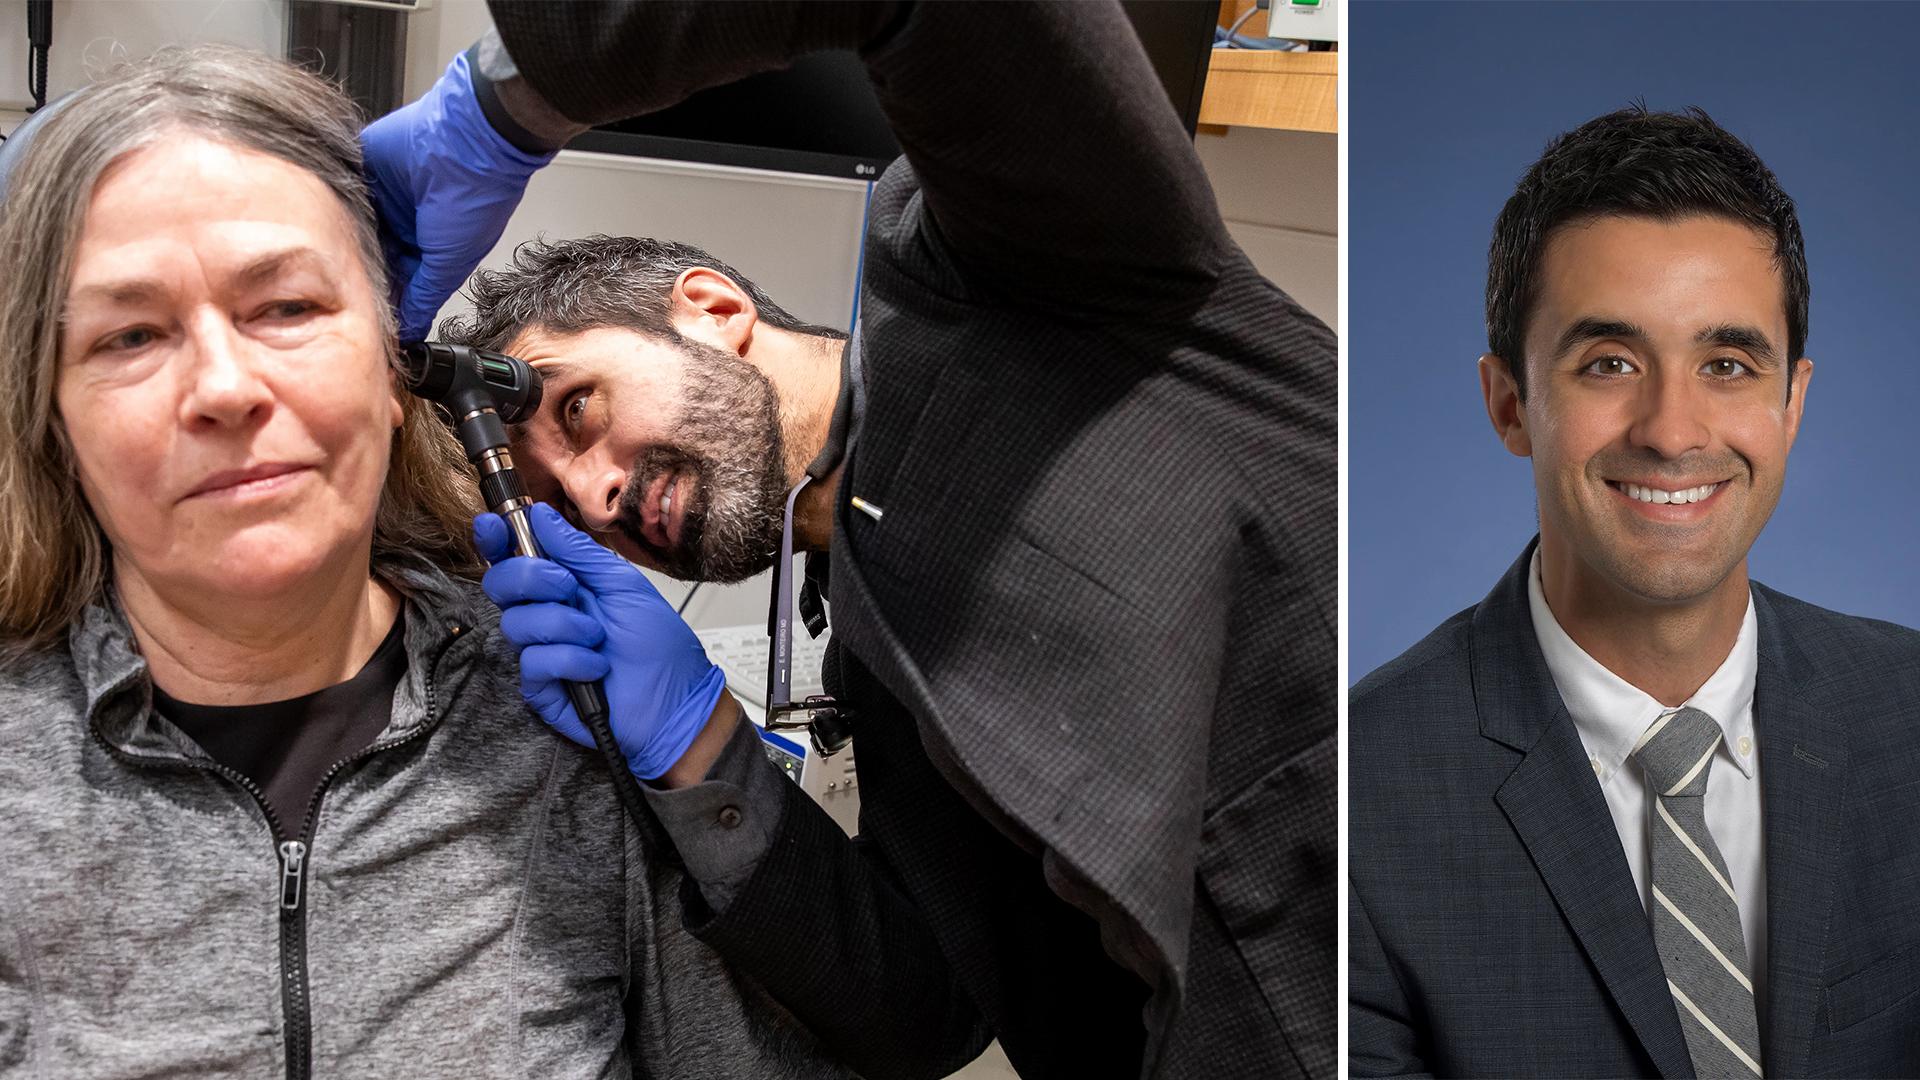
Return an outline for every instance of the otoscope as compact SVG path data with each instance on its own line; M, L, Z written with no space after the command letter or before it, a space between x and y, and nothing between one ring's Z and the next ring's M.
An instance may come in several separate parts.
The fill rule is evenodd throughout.
M527 516L532 503L515 469L504 424L524 421L536 413L542 398L542 378L530 364L505 354L438 342L424 342L405 346L403 357L407 387L416 395L442 406L478 475L482 497L489 510L501 516L510 531L514 555L543 557ZM601 682L568 682L568 698L614 774L616 791L630 813L642 822L642 794L611 731L608 704Z

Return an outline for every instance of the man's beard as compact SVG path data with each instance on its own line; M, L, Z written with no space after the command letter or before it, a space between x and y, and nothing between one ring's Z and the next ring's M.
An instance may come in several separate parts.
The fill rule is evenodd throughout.
M633 463L619 501L616 526L666 574L677 579L730 583L746 579L771 566L779 546L787 486L778 397L766 375L731 353L684 338L680 344L686 356L683 416L672 445L652 447ZM642 504L655 479L676 472L692 478L679 510L682 521L678 545L664 550L649 541L642 530Z

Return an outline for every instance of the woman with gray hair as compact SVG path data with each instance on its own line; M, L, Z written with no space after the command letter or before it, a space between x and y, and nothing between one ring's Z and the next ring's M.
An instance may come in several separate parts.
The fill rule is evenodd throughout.
M0 214L0 374L13 389L0 408L0 1034L0 1074L118 1076L191 1075L782 1076L833 1074L802 1033L678 926L677 871L621 809L603 764L529 716L494 609L473 584L472 495L457 448L426 407L397 388L392 318L351 104L331 86L282 62L242 50L208 47L163 52L73 96L13 164Z

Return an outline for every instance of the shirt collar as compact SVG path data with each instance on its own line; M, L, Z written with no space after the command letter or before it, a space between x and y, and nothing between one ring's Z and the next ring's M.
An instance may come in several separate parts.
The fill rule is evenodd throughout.
M204 753L196 746L178 737L172 725L160 723L150 707L148 668L112 583L69 629L68 648L87 700L87 716L99 734L115 748L129 755L176 758ZM416 554L375 553L372 571L400 591L410 609L402 633L409 660L402 691L395 693L393 718L381 738L418 725L436 721L430 677L451 640L462 635L468 641L488 635L471 632L495 624L499 616L475 583L455 580L447 571ZM477 663L470 648L459 663Z
M1551 675L1588 752L1600 781L1604 784L1624 765L1636 741L1667 707L1591 658L1562 628L1546 603L1541 582L1541 557L1536 548L1528 573L1528 595L1534 629ZM1752 702L1757 674L1757 619L1751 593L1736 641L1722 664L1684 704L1704 711L1722 727L1724 756L1749 779L1754 775L1755 747Z

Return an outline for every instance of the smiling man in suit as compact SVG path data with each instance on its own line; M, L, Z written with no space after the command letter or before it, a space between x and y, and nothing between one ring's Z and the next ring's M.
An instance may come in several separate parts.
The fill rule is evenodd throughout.
M1598 118L1556 140L1526 174L1496 223L1486 292L1490 352L1479 361L1486 407L1503 446L1532 461L1541 531L1489 595L1358 684L1351 697L1350 1067L1353 1075L1915 1076L1920 1063L1920 639L1915 631L1826 611L1749 581L1746 555L1777 503L1807 398L1807 269L1794 205L1753 151L1701 113L1657 114L1634 108Z

